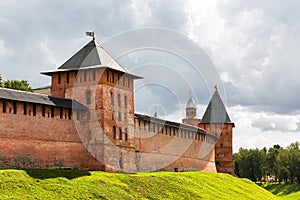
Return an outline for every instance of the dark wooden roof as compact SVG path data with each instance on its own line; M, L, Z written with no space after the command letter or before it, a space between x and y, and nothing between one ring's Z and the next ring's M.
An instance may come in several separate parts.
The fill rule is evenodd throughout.
M220 124L227 123L231 123L231 121L225 107L221 98L217 90L218 89L216 89L202 118L201 123L222 123Z
M17 101L34 103L47 105L61 107L78 109L79 110L86 110L87 108L82 104L75 100L59 98L54 97L46 95L39 94L28 92L15 90L3 88L0 88L0 98L5 99L13 100Z
M154 117L142 114L138 114L136 113L134 114L135 118L141 119L146 121L160 124L174 127L178 128L182 128L187 130L199 132L206 134L209 134L203 129L199 128L195 126L190 125L176 122L169 121Z

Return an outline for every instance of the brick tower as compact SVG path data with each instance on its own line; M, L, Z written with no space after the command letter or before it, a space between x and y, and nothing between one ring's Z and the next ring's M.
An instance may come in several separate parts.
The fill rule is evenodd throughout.
M227 112L222 100L218 92L217 87L211 99L207 108L199 125L199 127L204 129L209 132L219 136L218 141L215 146L215 160L218 173L219 172L233 174L233 168L232 163L233 159L232 150L232 130L234 127L234 123L232 123Z
M190 96L187 102L186 107L186 115L185 119L182 120L183 123L191 125L198 127L200 121L201 120L196 118L196 102L194 98L193 97L192 93L190 93Z
M93 38L93 39L56 70L41 73L52 77L52 87L51 92L52 96L62 98L76 99L87 107L90 110L82 116L77 116L77 120L85 120L85 123L78 123L83 130L79 130L86 133L81 138L86 145L87 149L92 153L95 158L103 163L103 170L108 171L118 171L135 172L135 160L134 153L126 153L135 151L133 142L134 136L134 96L133 98L134 79L140 78L129 73L106 52Z

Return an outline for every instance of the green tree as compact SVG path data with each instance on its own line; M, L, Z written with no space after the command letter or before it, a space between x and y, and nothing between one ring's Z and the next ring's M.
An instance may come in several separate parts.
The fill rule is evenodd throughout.
M28 91L28 92L32 92L32 88L30 86L29 82L26 80L8 80L3 82L3 87L6 88L17 90Z
M287 182L287 181L291 174L290 173L290 159L289 150L287 149L280 149L279 153L276 159L276 169L277 173L276 173L278 180L279 178L279 183L283 182L281 181Z
M251 149L249 150L241 148L238 153L234 155L234 166L235 174L239 176L240 177L247 178L253 181L261 181L262 177L265 175L265 171L266 149L260 150L256 148L257 149Z
M277 175L276 167L275 165L277 156L278 156L280 148L281 150L282 148L278 145L274 145L273 147L269 148L268 152L267 153L266 158L267 174L270 175Z

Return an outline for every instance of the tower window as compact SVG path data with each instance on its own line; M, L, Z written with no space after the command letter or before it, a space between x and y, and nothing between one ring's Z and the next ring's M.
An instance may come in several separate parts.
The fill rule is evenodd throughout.
M118 94L118 106L121 107L121 96L122 95Z
M126 109L127 107L127 96L124 96L124 105Z
M128 117L127 113L124 113L124 121L127 122L128 122Z
M118 117L119 121L122 121L122 116L120 112L119 113Z
M86 102L87 104L91 104L91 93L92 92L88 91L86 93Z
M58 73L58 84L61 84L61 75L62 74Z
M66 82L69 83L69 72L67 72L66 75Z
M114 106L114 95L112 91L110 95L111 97L111 105Z

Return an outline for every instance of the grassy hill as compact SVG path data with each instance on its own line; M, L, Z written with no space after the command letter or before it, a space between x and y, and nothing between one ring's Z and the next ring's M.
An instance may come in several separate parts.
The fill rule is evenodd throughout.
M290 200L300 199L300 184L264 184L263 187L274 194L278 196L283 197L285 197L281 199L292 199Z
M141 173L137 174L122 174L69 170L55 170L31 169L29 170L0 170L0 199L92 199L96 198L101 199L193 199L266 199L278 199L278 197L248 180L235 178L229 175L224 174L197 172L184 172L180 173L170 172Z

